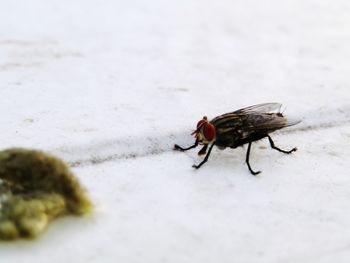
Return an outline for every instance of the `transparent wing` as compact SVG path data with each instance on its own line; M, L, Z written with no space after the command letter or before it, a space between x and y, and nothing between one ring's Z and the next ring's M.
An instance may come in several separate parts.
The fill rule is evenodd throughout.
M262 103L264 104L259 104L255 105L240 109L232 113L239 114L246 113L244 114L259 113L280 113L280 110L282 106L282 104L278 103Z
M271 131L276 130L298 124L301 121L292 119L290 120L284 116L280 113L250 113L247 117L243 129L250 130L262 130Z
M254 133L268 133L290 126L297 124L301 121L287 118L280 112L282 104L278 103L264 103L243 108L233 112L224 114L215 118L211 121L217 129L221 129L221 133L234 133L237 131L241 131L244 136L242 137L247 137Z
M237 110L233 112L226 113L222 115L218 116L212 120L210 121L216 125L219 125L223 123L226 123L229 119L233 120L236 119L240 119L246 115L254 114L273 113L280 113L280 111L282 104L278 103L262 103L264 104L259 104L247 107Z

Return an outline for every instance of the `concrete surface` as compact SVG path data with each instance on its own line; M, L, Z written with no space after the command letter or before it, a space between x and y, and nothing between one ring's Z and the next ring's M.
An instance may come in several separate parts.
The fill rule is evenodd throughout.
M0 120L2 148L17 146L43 149L66 160L88 190L95 204L94 214L85 218L65 218L55 221L40 239L0 244L1 262L63 262L339 262L350 262L350 180L348 171L350 167L350 79L349 75L350 47L350 3L344 0L230 1L84 1L4 0L0 5ZM272 136L277 145L286 149L297 146L299 151L289 157L270 149L267 140L253 145L251 161L253 168L264 171L259 177L251 177L244 162L245 148L221 151L215 149L208 163L196 172L191 165L200 161L195 152L181 153L170 150L175 142L184 145L192 143L190 134L198 120L204 115L211 117L246 106L264 102L283 102L287 116L300 117L304 122Z

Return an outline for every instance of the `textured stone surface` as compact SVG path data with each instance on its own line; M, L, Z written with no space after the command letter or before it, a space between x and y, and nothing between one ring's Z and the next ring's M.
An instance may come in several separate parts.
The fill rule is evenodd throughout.
M49 254L52 262L68 261L73 258L77 262L233 262L347 262L350 256L349 203L350 81L349 77L350 45L350 2L345 0L229 1L102 1L7 1L1 3L0 36L0 62L1 130L0 145L4 148L15 146L39 148L54 153L74 166L74 171L91 194L96 206L94 217L77 221L66 219L57 221L40 240L31 243L0 244L0 257L8 262L46 262ZM303 123L273 137L277 145L286 148L297 146L300 151L288 157L270 149L267 141L263 141L253 145L251 163L254 168L264 171L260 177L251 177L244 163L245 149L214 151L210 161L196 172L190 166L199 161L195 151L184 154L171 151L173 143L190 144L192 139L189 135L197 122L205 114L208 118L246 106L264 102L282 102L286 107L285 114L303 118Z

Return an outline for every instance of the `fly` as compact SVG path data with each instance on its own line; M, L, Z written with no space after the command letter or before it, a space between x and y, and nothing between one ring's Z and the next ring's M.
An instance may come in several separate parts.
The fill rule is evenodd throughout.
M277 130L297 124L301 121L289 121L280 111L282 105L278 103L264 103L240 109L236 111L221 115L209 121L205 115L197 124L197 128L192 134L196 138L195 143L191 146L184 148L176 144L174 146L174 150L186 151L196 147L199 145L203 145L203 146L197 155L202 155L206 154L204 160L197 165L192 166L197 169L207 162L213 147L215 145L222 150L227 147L232 148L236 148L245 144L248 144L246 155L246 163L252 175L257 175L262 171L254 171L249 162L250 153L252 142L260 140L264 138L268 138L271 148L283 153L288 154L297 151L297 147L290 150L283 150L277 147L269 134Z

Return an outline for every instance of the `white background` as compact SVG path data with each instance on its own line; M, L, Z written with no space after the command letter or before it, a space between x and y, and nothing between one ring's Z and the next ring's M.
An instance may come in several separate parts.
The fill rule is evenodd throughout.
M55 221L41 237L34 241L0 242L0 262L169 262L350 262L350 157L350 2L345 0L234 1L230 0L130 1L3 0L0 4L0 144L3 149L10 147L27 147L45 150L66 160L88 191L95 205L92 215L82 218L65 218ZM264 102L282 102L285 107L285 113L303 120L300 125L273 135L277 146L287 149L297 146L299 151L289 156L271 150L266 139L253 145L251 159L252 169L264 171L258 178L251 176L244 162L246 148L221 151L214 149L208 163L197 171L190 166L200 161L195 152L181 153L170 150L173 144L189 145L193 140L190 135L198 120L204 115L211 117L246 106Z

